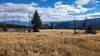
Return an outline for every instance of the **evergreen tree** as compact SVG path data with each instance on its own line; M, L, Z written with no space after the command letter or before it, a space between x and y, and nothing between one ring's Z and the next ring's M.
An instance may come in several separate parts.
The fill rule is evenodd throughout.
M36 10L33 16L31 21L32 25L33 32L39 32L39 28L41 28L42 23L39 15L37 11L38 10Z
M88 26L86 29L86 33L96 34L96 30L92 28L94 27L92 26Z

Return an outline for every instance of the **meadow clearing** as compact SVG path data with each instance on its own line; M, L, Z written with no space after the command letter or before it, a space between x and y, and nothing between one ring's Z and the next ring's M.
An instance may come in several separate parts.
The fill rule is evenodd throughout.
M40 32L29 32L31 33L23 32L0 32L0 56L100 56L100 31L98 30L96 35L90 34L83 34L84 31L78 30L80 33L75 35L74 33L73 35L73 30L63 29L54 29L52 30L49 29L45 30L40 30Z

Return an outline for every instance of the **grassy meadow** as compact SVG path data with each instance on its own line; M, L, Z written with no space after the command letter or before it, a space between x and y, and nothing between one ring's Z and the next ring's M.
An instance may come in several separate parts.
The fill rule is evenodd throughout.
M25 32L0 32L0 56L100 56L100 31L98 30L96 35L90 34L83 34L84 31L79 31L80 33L75 35L73 34L73 30L63 29L57 29L59 30L55 29L51 30L47 29L48 30L42 30L39 32L33 32L29 33Z

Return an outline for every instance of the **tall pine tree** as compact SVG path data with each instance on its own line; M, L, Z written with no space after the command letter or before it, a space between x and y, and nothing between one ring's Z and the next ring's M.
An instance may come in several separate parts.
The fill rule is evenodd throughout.
M38 13L36 9L36 11L34 13L31 21L32 25L33 32L39 32L39 28L41 28L42 22Z

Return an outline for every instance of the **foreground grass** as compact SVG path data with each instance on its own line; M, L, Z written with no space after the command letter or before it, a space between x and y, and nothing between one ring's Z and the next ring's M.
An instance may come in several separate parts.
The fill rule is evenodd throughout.
M93 35L87 34L88 35L83 34L73 35L72 32L74 31L70 30L41 30L41 32L37 33L29 33L13 32L0 32L0 56L100 56L100 34L98 30L98 34L97 35Z

